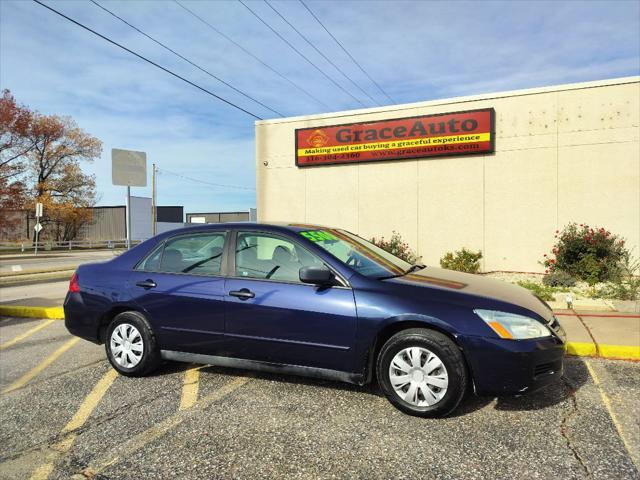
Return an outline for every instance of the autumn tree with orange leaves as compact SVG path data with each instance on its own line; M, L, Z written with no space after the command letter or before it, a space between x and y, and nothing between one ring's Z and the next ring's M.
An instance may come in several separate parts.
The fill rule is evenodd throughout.
M0 234L4 233L17 223L18 218L9 213L22 208L25 202L25 185L21 177L25 173L27 165L27 155L34 146L27 136L31 124L32 114L30 110L18 104L8 90L4 90L0 99Z
M23 208L33 209L36 202L44 203L44 217L41 222L45 228L44 237L59 241L66 241L74 239L83 225L91 221L91 208L96 201L95 178L82 172L81 162L91 162L100 156L102 149L101 141L85 132L70 118L37 113L17 104L9 91L5 89L0 106L0 218L0 223L6 225L2 218L9 210Z
M86 174L81 170L80 162L91 162L101 154L102 148L101 141L81 130L70 117L49 116L36 113L33 117L28 137L34 148L29 153L29 170L28 175L32 189L33 203L39 202L43 203L45 215L41 223L48 228L48 235L59 241L66 241L74 239L82 226L91 221L91 208L96 203L95 176Z

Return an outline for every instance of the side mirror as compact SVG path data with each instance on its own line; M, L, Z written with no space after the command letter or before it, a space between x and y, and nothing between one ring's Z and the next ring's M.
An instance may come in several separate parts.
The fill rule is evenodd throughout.
M307 266L299 269L299 278L301 282L321 286L329 286L335 284L334 275L327 267Z

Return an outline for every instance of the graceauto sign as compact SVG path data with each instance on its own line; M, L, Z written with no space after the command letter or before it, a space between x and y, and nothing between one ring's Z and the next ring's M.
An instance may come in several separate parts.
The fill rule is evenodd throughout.
M295 131L296 165L300 167L306 166L396 160L455 155L482 154L494 152L494 124L495 112L493 108L477 110L429 115L371 122L299 129Z

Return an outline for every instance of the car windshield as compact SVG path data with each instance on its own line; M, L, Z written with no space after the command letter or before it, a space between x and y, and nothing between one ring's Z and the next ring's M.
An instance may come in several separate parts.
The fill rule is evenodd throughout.
M408 271L413 265L385 251L374 244L344 230L332 229L321 229L298 232L303 236L331 254L344 264L361 274L373 278L381 278L402 275Z

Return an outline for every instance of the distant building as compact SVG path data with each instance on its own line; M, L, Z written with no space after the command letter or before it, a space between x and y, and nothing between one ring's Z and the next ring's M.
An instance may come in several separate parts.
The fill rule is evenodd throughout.
M186 213L186 224L196 224L219 223L245 221L256 221L256 209L251 209L247 211L227 212L194 213Z
M126 239L126 213L124 204L114 206L98 206L92 208L92 222L82 227L75 240L106 241L110 240L119 241ZM2 227L0 241L10 242L31 241L36 221L32 211L19 210L6 213L10 226ZM132 233L131 240L144 240L153 236L153 226L151 208L151 199L144 197L131 197ZM156 233L160 233L184 226L184 206L157 206L156 211ZM51 238L46 226L39 237L44 241Z
M124 205L116 206L101 206L93 208L93 222L83 228L78 236L77 240L120 240L126 238L126 210ZM151 204L151 199L146 197L137 197L131 196L131 222L132 228L131 239L135 241L140 240L145 240L153 236L153 228ZM184 226L184 208L180 206L156 206L156 234L182 227Z

